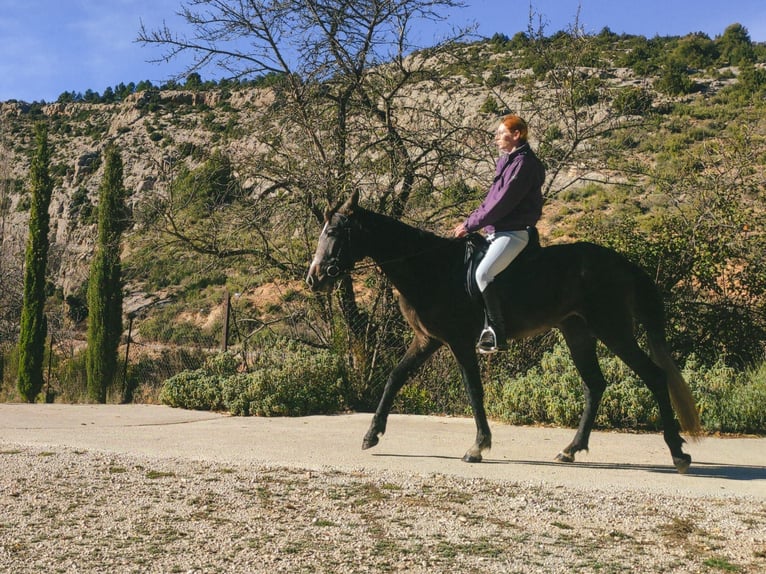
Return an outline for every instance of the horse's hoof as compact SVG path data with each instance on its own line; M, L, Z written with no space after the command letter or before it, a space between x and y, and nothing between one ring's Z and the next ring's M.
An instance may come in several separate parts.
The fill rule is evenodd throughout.
M482 462L483 459L481 454L476 455L469 453L467 453L463 456L462 461L468 463L478 463Z
M556 461L560 462L571 463L575 462L575 458L574 455L565 453L564 452L560 452L555 458Z
M691 463L691 457L688 455L684 455L681 457L673 457L673 461L675 466L677 470L680 474L685 474L688 470Z
M362 450L366 450L375 446L379 443L379 437L376 435L369 435L364 438L362 446Z

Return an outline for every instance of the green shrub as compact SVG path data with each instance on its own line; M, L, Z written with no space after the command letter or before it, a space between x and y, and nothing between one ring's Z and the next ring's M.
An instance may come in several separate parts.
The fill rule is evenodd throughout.
M71 352L68 356L59 361L54 376L57 382L57 400L66 403L75 403L87 401L86 349Z
M709 431L744 433L766 433L766 363L762 363L759 368L741 372L727 365L723 357L711 366L704 366L695 356L691 356L687 361L683 372L692 389L695 396L704 428Z
M252 380L251 373L243 373L227 377L222 379L222 398L226 408L232 415L239 416L246 416L255 415L254 408L251 411L251 404L257 391L255 381Z
M512 424L557 424L567 426L576 426L583 399L579 380L569 378L568 373L559 371L547 371L549 365L543 365L544 372L537 366L521 377L505 381L499 385L500 399L489 408L490 414Z
M16 386L16 382L18 378L18 345L5 343L0 350L0 389L0 401L5 402L20 400Z
M743 385L734 391L731 401L731 408L732 416L727 428L737 432L761 434L766 433L766 363L762 363L759 368L748 371Z
M343 408L342 389L345 378L342 360L328 352L311 349L298 350L294 347L282 356L282 362L276 361L265 366L263 358L259 359L260 366L252 372L228 378L224 384L224 400L228 409L232 414L264 416L303 416L313 414L327 414L339 412Z
M481 107L479 111L483 113L496 115L500 113L500 107L494 97L488 96L484 103Z
M160 395L161 402L170 406L198 410L224 410L225 406L223 399L222 381L236 373L238 362L230 353L221 353L207 358L203 366L199 369L183 371L171 377L164 382Z
M293 342L280 340L260 348L247 372L238 372L242 366L232 354L220 354L210 357L202 368L185 371L165 380L159 399L170 406L202 410L226 410L235 416L299 416L337 413L345 408L344 393L349 385L342 357L328 351L305 347ZM511 424L550 424L569 427L577 427L584 405L583 384L564 343L559 339L537 364L520 373L513 373L511 362L498 357L483 363L487 408L489 416ZM710 431L749 433L766 433L766 364L743 374L728 366L722 357L714 366L705 366L692 355L686 362L683 373L691 388L700 410L703 427ZM600 365L608 384L596 420L597 428L658 430L661 423L655 399L648 389L624 363L601 348ZM429 362L399 394L393 408L402 412L428 414L434 413L469 414L458 371L452 360Z
M664 63L657 79L654 84L654 88L659 91L672 96L676 96L691 93L695 88L695 84L689 75L688 69L684 63L674 59L670 59Z
M211 356L206 359L204 366L205 370L211 374L225 377L234 375L237 373L240 363L239 359L233 354L229 352L223 352Z
M502 67L498 66L494 66L491 70L486 80L486 86L491 88L499 86L503 84L507 84L509 80L506 74L507 70Z
M477 196L477 189L471 186L462 179L456 179L449 183L442 191L442 205L462 204L473 199Z
M213 333L189 321L179 321L173 322L164 312L145 320L140 326L141 336L146 340L179 345L213 347L218 343L219 337L217 333Z
M624 115L637 115L641 116L647 114L651 109L653 98L652 93L643 88L631 86L620 90L615 97L612 104L615 110Z
M583 385L564 343L558 343L552 351L545 354L540 364L515 377L499 372L487 384L487 410L491 416L512 424L549 424L571 427L577 426L584 404ZM726 365L724 357L708 368L692 355L685 363L683 373L690 386L700 412L703 428L709 431L744 433L766 433L766 363L748 372L739 372ZM657 404L651 392L624 363L610 354L602 353L600 364L608 385L603 397L595 425L601 428L659 429L661 425Z
M230 355L224 354L209 358L204 367L194 371L185 371L165 381L160 397L162 402L171 406L202 410L227 410L235 415L278 416L298 416L336 413L343 409L342 390L345 380L345 370L341 359L327 351L307 348L288 341L281 341L263 349L255 359L249 372L237 373L238 361Z
M222 398L221 377L216 375L210 375L205 368L192 371L184 371L166 380L160 394L160 401L170 406L196 410L223 410L224 406Z
M422 367L401 390L397 395L391 411L409 414L437 414L470 415L470 409L458 366L450 352L445 348L438 351L436 355ZM381 397L377 396L376 401Z

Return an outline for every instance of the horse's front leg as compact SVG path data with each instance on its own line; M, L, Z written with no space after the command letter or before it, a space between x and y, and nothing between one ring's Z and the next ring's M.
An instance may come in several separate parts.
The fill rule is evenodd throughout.
M373 418L371 425L364 438L362 446L363 451L378 444L380 435L385 433L388 416L396 395L403 386L411 374L419 368L443 344L439 340L416 336L408 348L404 356L389 375L380 401Z
M481 462L483 458L482 452L491 448L492 439L484 405L484 390L482 385L476 352L471 341L468 345L460 347L453 346L452 350L461 370L464 385L466 389L472 409L477 429L475 444L463 455L463 461L473 463Z

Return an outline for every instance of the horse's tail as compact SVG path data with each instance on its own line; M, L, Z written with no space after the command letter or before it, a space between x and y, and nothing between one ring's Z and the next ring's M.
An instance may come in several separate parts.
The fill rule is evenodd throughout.
M636 313L639 320L646 330L650 353L654 362L665 372L672 405L679 420L682 430L695 440L703 433L696 404L688 384L671 356L665 337L665 318L664 305L660 294L656 286L649 276L641 268L636 268L635 278L636 292Z

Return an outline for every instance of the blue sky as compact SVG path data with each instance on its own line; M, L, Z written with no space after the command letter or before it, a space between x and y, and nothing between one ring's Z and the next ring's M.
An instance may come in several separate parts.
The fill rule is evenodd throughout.
M173 29L181 29L183 22L177 15L182 0L0 0L0 100L53 101L64 91L85 92L88 88L100 93L108 86L145 80L160 84L183 72L183 63L157 64L147 62L159 56L157 48L145 47L135 42L142 20L149 29L156 29L165 22ZM615 33L639 34L649 37L704 32L712 38L721 34L728 25L737 22L747 27L753 41L766 42L766 2L762 0L658 0L628 1L614 0L533 0L533 8L547 21L546 32L550 34L570 26L580 5L580 24L589 32L597 32L607 25ZM499 31L509 36L527 29L530 0L468 0L469 8L451 12L449 21L457 26L476 21L481 35L490 36ZM419 42L428 45L439 31L424 31ZM209 74L202 73L203 78L217 78L212 69Z

